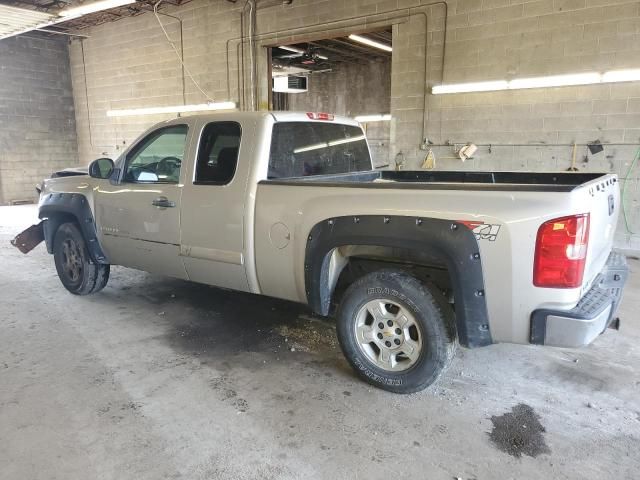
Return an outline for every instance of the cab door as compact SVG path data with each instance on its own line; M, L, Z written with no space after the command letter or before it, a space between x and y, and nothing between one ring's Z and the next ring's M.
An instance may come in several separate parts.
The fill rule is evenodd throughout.
M183 186L181 178L184 174L182 166L188 144L189 128L185 123L158 128L141 139L126 155L123 162L120 179L115 182L101 182L96 194L95 209L103 247L111 263L181 278L187 277L180 255L180 211Z
M191 170L182 197L184 207L182 217L181 253L189 278L194 281L244 291L249 290L244 261L244 220L249 163L246 159L251 158L251 152L246 149L252 143L246 136L252 134L253 128L242 129L242 123L237 121L216 121L202 124L199 129L197 152L195 163L190 165Z

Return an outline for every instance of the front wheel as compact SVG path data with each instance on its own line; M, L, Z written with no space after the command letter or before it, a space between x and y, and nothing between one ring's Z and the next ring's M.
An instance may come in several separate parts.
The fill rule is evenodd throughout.
M95 263L91 259L83 236L76 224L72 223L61 224L55 234L53 252L56 269L61 282L68 291L77 295L85 295L97 292L106 286L109 277L110 269L109 265Z
M337 328L338 338L345 356L360 377L379 388L397 393L412 393L423 389L432 384L447 365L455 353L456 337L452 311L435 287L426 285L407 273L400 270L385 269L368 274L359 279L348 288L338 309Z

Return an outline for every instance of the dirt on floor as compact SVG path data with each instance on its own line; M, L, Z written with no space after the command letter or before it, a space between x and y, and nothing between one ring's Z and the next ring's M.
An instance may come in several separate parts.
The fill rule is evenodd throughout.
M101 293L83 298L68 294L58 281L52 260L42 245L26 256L8 244L13 235L32 222L34 207L0 207L0 466L0 479L285 479L427 478L431 479L579 479L638 478L640 468L640 260L630 260L631 276L620 311L621 331L607 331L592 346L577 350L500 344L474 350L460 349L450 368L429 390L403 397L378 390L357 379L340 353L332 321L313 316L304 306L115 267L108 285Z

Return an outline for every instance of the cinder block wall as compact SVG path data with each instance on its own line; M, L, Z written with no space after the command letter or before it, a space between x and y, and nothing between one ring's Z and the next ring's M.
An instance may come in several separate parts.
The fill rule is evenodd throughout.
M36 199L35 185L58 169L74 165L78 163L76 133L67 42L66 38L52 38L33 33L0 41L0 204Z
M425 137L432 141L438 169L489 170L565 170L572 164L572 144L599 140L606 144L604 153L591 156L581 144L576 153L578 169L616 172L627 184L627 201L631 231L640 232L640 185L638 169L627 179L626 172L640 143L640 83L635 83L437 96L428 93L433 85L440 84L626 68L640 68L640 2L621 0L453 0L430 6L419 0L295 0L287 7L279 1L258 0L257 25L257 89L255 106L267 108L266 45L322 38L393 25L394 37L391 82L391 126L390 162L401 152L408 168L419 168L427 152L419 148ZM79 41L70 48L81 163L104 154L115 155L145 128L166 117L107 118L108 109L181 104L183 100L180 64L151 13L85 30L92 37L84 41L84 61ZM244 109L250 106L249 75L248 44L240 49L240 2L195 0L182 7L166 11L183 19L185 64L212 100L236 100ZM617 246L640 249L640 235L630 233L622 223L616 235ZM453 145L469 142L481 146L473 159L463 163L456 159ZM187 78L185 89L186 103L199 103L206 99ZM162 16L171 39L179 49L178 21ZM244 51L244 69L240 68L239 53ZM443 59L446 15L446 55Z

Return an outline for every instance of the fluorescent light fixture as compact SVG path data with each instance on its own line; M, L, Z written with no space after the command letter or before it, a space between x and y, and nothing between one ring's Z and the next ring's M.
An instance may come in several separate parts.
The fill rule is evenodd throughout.
M0 39L5 38L34 29L47 24L55 18L55 15L0 4Z
M602 83L613 82L611 83L617 82L640 81L640 69L628 69L626 70L617 70L605 72L602 76Z
M235 102L218 102L216 103L211 103L187 105L160 107L154 107L133 109L111 110L107 111L107 116L110 117L135 116L161 114L180 113L187 113L203 111L224 110L232 110L236 108Z
M392 48L391 46L368 38L360 35L352 34L347 37L354 41L376 48L380 49L385 51L392 52Z
M303 50L295 47L285 46L278 46L278 48L295 53L302 54L306 52ZM327 57L323 55L316 54L317 57L323 60L328 60L328 57Z
M519 89L542 88L570 86L595 84L600 83L601 75L596 72L590 72L586 73L561 75L515 79L509 82L509 89Z
M357 116L356 115L355 120L361 123L375 122L384 121L390 121L392 117L391 116L390 114L382 114L380 115L363 115Z
M441 85L432 87L432 94L442 94L510 90L588 85L594 84L623 82L640 81L640 69L628 69L624 70L616 70L608 71L602 74L595 72L591 72L561 75L515 79L508 81L495 81Z
M461 93L472 92L478 92L502 90L508 89L508 81L488 81L486 82L478 82L443 85L435 86L431 89L433 94Z
M135 3L136 0L103 0L85 4L75 7L65 9L59 12L59 16L64 17L74 17L74 18L93 13L130 4Z
M103 0L74 7L63 10L56 15L47 14L39 12L0 5L0 40L31 31L45 28L80 17L87 14L130 4L135 3L135 0Z
M299 53L302 54L305 52L302 50L294 47L286 46L278 46L278 48L295 53Z

